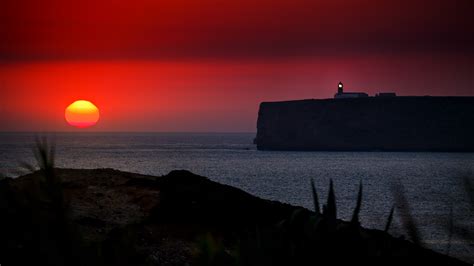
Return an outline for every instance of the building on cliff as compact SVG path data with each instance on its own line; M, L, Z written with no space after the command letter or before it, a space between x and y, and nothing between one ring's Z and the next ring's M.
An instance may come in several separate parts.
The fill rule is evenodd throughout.
M341 82L339 82L338 87L338 91L334 96L334 98L338 99L339 98L361 98L368 97L368 94L363 92L344 92L343 87L343 83Z
M363 92L344 92L343 84L344 83L340 82L338 84L338 90L336 94L335 93L334 98L338 99L341 98L365 98L370 96L367 93ZM380 92L375 95L375 97L396 97L396 93L392 92Z

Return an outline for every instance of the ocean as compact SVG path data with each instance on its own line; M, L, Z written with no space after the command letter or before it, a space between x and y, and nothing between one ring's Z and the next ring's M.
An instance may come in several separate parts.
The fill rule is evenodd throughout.
M259 197L309 208L313 208L309 179L313 178L322 202L327 196L329 180L333 179L337 202L338 218L350 220L355 205L359 183L363 183L363 201L360 215L362 226L369 228L383 229L394 201L391 186L398 181L402 185L412 214L420 231L423 244L442 253L447 253L450 242L450 255L474 261L474 239L465 239L454 234L450 241L449 227L451 214L455 227L464 227L473 232L474 227L473 212L464 182L466 177L474 184L474 153L392 152L300 152L258 151L253 143L254 133L52 133L46 134L56 145L56 166L67 168L110 168L151 175L163 175L175 169L185 169L219 182L240 188ZM0 174L14 177L26 172L20 168L21 162L34 163L33 149L36 133L0 133ZM393 235L406 235L396 210L393 226L390 231Z

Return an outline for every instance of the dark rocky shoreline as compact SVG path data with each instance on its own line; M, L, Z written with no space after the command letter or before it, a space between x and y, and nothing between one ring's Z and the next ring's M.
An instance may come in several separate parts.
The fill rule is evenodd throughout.
M418 246L407 240L390 236L387 232L362 228L357 224L342 221L298 207L278 202L261 199L236 188L218 183L186 171L172 171L167 175L159 177L124 172L111 169L54 169L54 181L44 179L45 171L39 171L13 179L7 178L0 181L0 205L2 212L0 223L0 264L5 265L25 265L29 264L52 265L289 265L311 265L340 260L358 260L409 261L420 259L425 263L465 264L458 260Z

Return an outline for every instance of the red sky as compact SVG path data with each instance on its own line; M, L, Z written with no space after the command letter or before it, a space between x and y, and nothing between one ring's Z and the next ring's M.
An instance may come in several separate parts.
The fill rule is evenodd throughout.
M383 1L368 0L348 1L289 0L191 1L180 0L166 1L146 0L120 1L2 0L0 6L0 131L75 130L64 122L64 108L75 100L84 99L94 102L101 110L101 121L91 130L106 131L255 131L258 104L263 101L332 97L339 81L343 81L347 90L366 91L372 94L379 91L394 91L402 95L474 95L474 23L471 14L474 4L471 0L445 1L423 1L419 0Z

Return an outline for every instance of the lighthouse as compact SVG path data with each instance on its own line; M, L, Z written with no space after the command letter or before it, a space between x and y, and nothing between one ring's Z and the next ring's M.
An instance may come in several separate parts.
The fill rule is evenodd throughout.
M337 92L334 96L334 98L363 98L368 97L368 94L363 92L344 92L343 86L344 88L344 86L342 82L339 82L338 84L338 88Z

